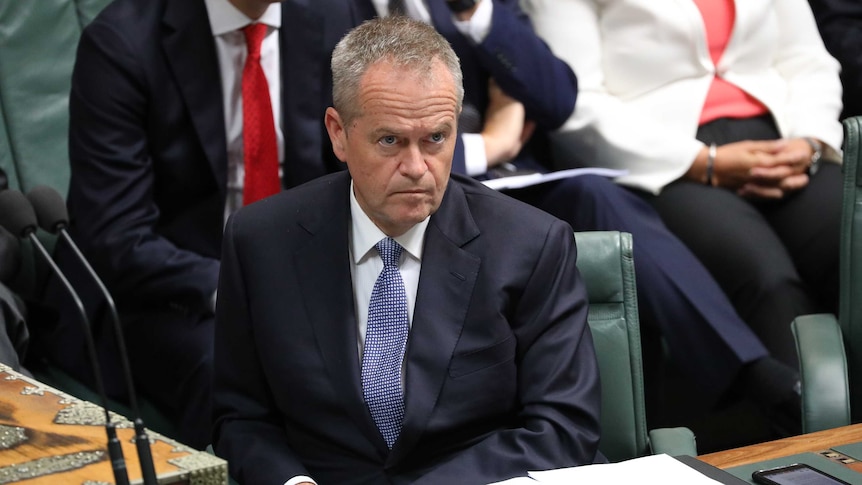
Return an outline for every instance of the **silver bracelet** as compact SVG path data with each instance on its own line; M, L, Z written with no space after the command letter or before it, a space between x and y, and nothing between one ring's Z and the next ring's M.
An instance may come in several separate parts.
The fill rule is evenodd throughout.
M708 156L706 166L706 179L705 184L712 186L713 184L714 165L717 151L717 147L715 143L710 143L708 150Z

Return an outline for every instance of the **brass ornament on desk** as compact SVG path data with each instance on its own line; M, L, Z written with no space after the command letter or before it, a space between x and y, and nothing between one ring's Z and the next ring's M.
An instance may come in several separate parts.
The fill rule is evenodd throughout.
M0 468L0 484L4 484L77 469L105 459L106 452L101 450L93 451L85 451L64 455L60 455L41 458L18 464L11 465Z

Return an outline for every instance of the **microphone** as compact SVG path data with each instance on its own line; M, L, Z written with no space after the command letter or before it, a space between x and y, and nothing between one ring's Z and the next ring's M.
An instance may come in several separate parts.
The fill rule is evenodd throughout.
M40 227L46 231L62 238L97 285L104 298L109 310L114 331L120 360L132 410L135 433L135 443L143 479L144 485L157 485L157 480L149 440L140 411L133 381L128 354L117 309L113 299L103 282L86 259L67 231L68 223L68 214L65 201L61 195L50 186L41 185L35 187L28 192L26 197L33 206Z
M82 302L62 272L53 261L48 252L35 235L37 228L37 218L32 205L20 191L9 189L0 191L0 225L19 237L29 239L43 259L47 263L71 296L80 314L88 355L96 386L105 415L105 426L108 439L108 450L116 485L129 485L129 481L121 445L117 437L116 428L110 417L108 409L107 400L93 338L89 328L88 318Z

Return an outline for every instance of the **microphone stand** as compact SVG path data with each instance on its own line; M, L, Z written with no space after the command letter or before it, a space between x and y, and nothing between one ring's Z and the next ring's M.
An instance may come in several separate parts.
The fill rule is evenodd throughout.
M117 485L130 485L121 444L117 436L115 424L111 421L105 389L98 360L96 356L94 339L90 330L86 311L80 299L69 282L36 236L34 229L27 228L24 232L36 248L66 289L72 298L80 314L85 336L91 367L93 371L97 390L105 415L105 426L108 439L108 451L115 480Z
M57 224L57 232L76 255L92 278L97 284L105 299L110 312L114 329L124 377L127 387L127 391L134 416L133 422L135 431L135 442L143 479L144 485L158 485L150 445L150 441L145 429L133 383L133 379L121 325L116 307L112 297L102 281L74 242L63 224Z

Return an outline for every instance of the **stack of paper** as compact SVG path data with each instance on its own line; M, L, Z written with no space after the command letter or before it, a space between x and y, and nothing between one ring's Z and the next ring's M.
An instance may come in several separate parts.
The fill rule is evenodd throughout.
M510 479L493 485L577 485L610 484L667 485L721 485L720 483L704 475L665 453L609 464L599 464L543 471L529 471L528 476Z
M618 170L602 168L576 168L544 173L533 173L525 175L516 175L497 178L483 181L485 185L495 190L514 189L526 187L556 180L577 176L591 174L612 178L618 177L629 173L625 170Z

